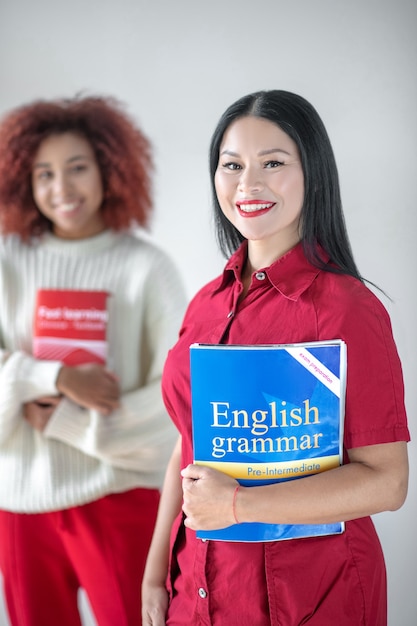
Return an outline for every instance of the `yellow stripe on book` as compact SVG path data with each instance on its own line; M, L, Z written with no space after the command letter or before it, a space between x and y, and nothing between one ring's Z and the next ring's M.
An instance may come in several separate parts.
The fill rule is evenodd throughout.
M300 460L283 462L263 463L239 463L212 461L195 461L195 464L211 467L237 479L254 480L261 480L291 478L301 477L322 472L339 466L339 458L337 454L305 460Z

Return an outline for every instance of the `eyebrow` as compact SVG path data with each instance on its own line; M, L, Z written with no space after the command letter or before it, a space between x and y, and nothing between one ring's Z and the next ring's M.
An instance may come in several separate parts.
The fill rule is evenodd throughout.
M264 156L276 153L282 153L291 156L291 154L287 151L281 148L273 148L269 149L263 150L258 153L258 156ZM234 152L235 151L227 150L228 149L221 151L220 156L225 155L227 155L235 157L239 157L239 154Z
M80 160L88 160L92 159L89 156L85 155L74 155L73 157L69 158L66 162L67 164L71 164L73 162ZM51 164L48 162L40 162L34 164L34 168L38 168L49 167Z

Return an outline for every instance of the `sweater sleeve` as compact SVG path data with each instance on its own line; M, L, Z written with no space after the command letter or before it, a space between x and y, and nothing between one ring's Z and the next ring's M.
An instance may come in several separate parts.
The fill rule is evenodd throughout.
M164 408L161 398L160 379L132 393L123 396L122 407L108 416L102 416L97 411L85 410L66 399L61 402L44 432L45 436L59 440L78 449L88 455L99 459L121 469L138 471L151 474L157 473L161 465L169 456L178 435Z
M101 415L96 411L81 408L65 397L53 414L44 432L45 437L58 440L76 448L84 453L122 469L139 471L154 474L170 456L177 434L164 406L160 387L162 372L168 351L176 341L186 301L182 283L176 269L161 257L159 264L153 269L142 294L144 310L142 322L142 336L139 359L146 362L146 375L141 384L124 392L121 398L121 408L108 416ZM128 328L119 329L119 341L125 341Z
M1 391L0 404L0 443L6 440L20 423L22 419L22 405L45 395L53 395L57 393L55 382L62 363L55 361L40 361L21 351L14 352L9 355L6 351L0 349L0 387Z

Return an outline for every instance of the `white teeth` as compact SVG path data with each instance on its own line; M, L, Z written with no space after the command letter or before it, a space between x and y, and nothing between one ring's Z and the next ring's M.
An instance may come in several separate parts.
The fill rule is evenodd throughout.
M248 213L258 211L260 210L269 208L273 206L273 203L266 203L262 204L239 204L239 208L243 211Z
M72 211L77 207L77 203L64 203L66 204L61 204L59 207L60 211L64 212L68 212Z

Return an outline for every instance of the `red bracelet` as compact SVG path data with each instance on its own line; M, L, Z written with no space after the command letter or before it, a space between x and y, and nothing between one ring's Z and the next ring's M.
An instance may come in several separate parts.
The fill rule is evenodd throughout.
M238 524L240 523L238 519L237 520L236 509L236 502L237 496L239 489L240 485L237 485L234 491L232 505L233 516L236 524Z

